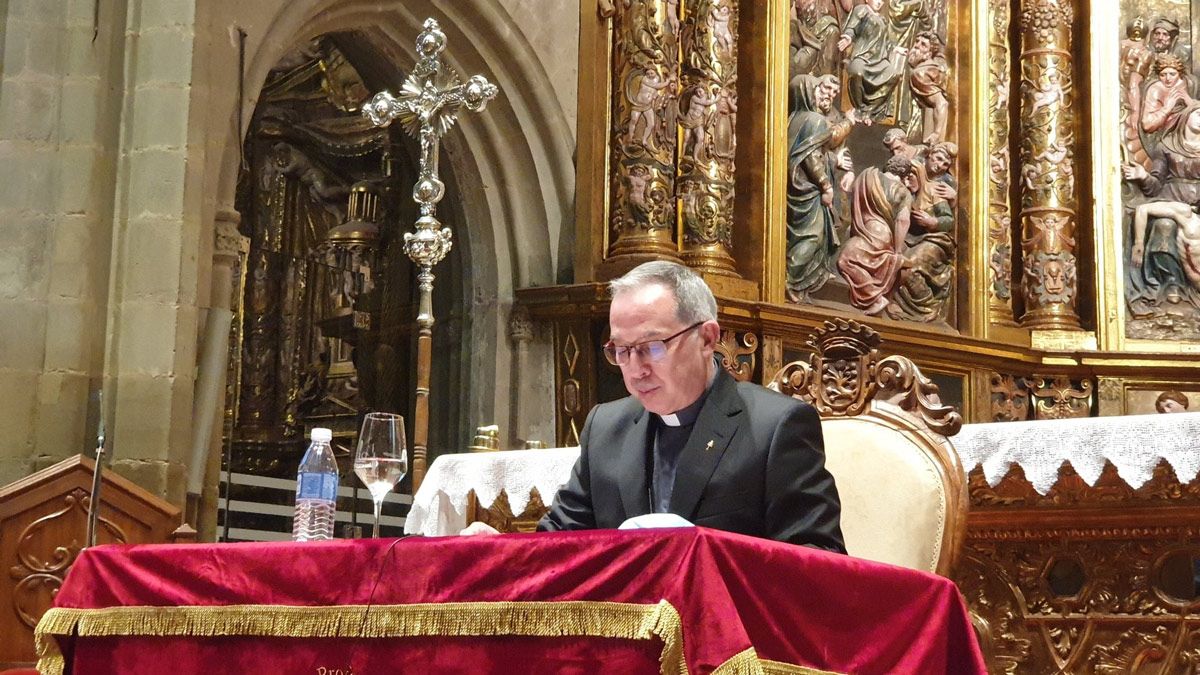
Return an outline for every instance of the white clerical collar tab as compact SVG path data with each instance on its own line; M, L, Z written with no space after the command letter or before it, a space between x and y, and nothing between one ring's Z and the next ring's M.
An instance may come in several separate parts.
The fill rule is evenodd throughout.
M681 422L676 414L667 414L665 415L660 415L660 418L665 425L673 427L677 427L681 426Z

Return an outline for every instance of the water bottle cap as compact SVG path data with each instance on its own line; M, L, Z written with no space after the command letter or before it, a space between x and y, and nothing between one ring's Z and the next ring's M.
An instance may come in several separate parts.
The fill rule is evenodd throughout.
M315 427L310 431L310 437L312 441L318 441L329 442L332 438L332 433L329 428Z

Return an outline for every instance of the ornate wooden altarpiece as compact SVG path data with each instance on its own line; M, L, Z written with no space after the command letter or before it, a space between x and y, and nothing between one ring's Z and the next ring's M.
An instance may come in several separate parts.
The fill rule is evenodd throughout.
M1153 276L1134 250L1138 232L1130 216L1137 199L1117 199L1135 180L1121 178L1130 149L1117 140L1128 119L1129 74L1118 70L1118 57L1153 41L1144 26L1137 45L1121 44L1115 4L1069 0L631 0L581 1L575 284L519 291L523 312L554 327L557 445L573 445L591 405L625 395L618 373L598 356L606 331L606 282L647 259L679 259L701 273L718 296L725 359L740 379L763 382L786 362L803 357L807 337L828 318L859 319L878 329L890 351L908 356L941 385L943 400L959 406L967 423L1151 412L1157 393L1176 388L1198 401L1197 282L1185 274ZM1049 497L1012 499L1010 483L987 489L973 476L971 524L960 577L997 672L1192 672L1196 666L1196 601L1165 598L1153 579L1167 546L1198 556L1194 478L1161 476L1138 492L1113 483L1090 488L1067 476ZM1183 53L1193 20L1188 2L1120 3L1121 12L1182 13L1167 48ZM1075 595L1047 591L1047 576L1071 571L1064 550L1083 568ZM1167 240L1152 251L1179 270L1191 261ZM1151 232L1172 226L1165 216L1152 214ZM1189 46L1182 79L1194 87ZM1193 220L1177 217L1182 242ZM1141 83L1153 79L1147 65L1138 61Z

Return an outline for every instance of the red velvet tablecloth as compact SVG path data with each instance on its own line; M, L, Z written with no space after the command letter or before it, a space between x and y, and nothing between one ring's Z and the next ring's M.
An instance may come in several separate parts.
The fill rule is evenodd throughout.
M700 528L676 530L604 531L386 540L343 540L317 543L103 546L84 551L37 629L41 672L214 674L250 672L311 673L453 672L550 673L728 672L943 673L986 673L963 602L954 584L942 577L780 543Z

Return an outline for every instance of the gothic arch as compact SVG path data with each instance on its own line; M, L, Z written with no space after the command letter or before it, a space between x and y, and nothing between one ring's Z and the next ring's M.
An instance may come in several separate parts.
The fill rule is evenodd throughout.
M473 273L468 293L475 316L464 342L475 346L462 370L470 373L471 390L466 397L466 420L515 424L516 396L550 392L544 384L519 383L507 330L509 310L516 287L551 284L569 278L572 261L574 174L572 129L539 58L504 5L497 0L486 0L465 5L448 0L396 3L383 7L371 0L300 0L280 6L248 48L245 79L252 94L243 103L243 120L248 124L257 102L257 94L269 71L293 45L322 34L355 30L392 64L399 82L402 71L414 62L412 43L427 15L438 19L450 42L446 61L464 75L481 73L500 86L502 95L482 114L464 116L442 143L443 166L452 172L460 190L447 198L461 198L466 224L456 235L456 245L469 252ZM231 205L238 174L239 150L245 128L236 132L230 123L216 135L225 137L217 180L218 209ZM535 380L548 378L553 366L548 359L529 368ZM209 119L236 119L235 101L229 100L229 113ZM549 398L545 405L521 406L524 410L548 410ZM435 292L450 285L442 279ZM412 224L398 224L407 231Z

